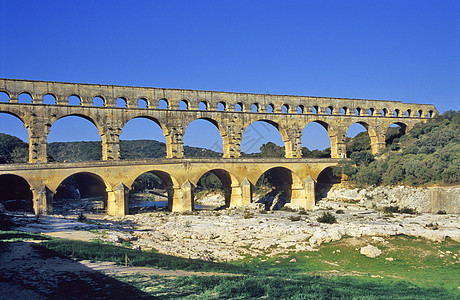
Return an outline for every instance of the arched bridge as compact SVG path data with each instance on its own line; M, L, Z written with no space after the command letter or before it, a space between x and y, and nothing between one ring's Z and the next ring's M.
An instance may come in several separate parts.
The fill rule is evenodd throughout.
M96 174L105 181L109 196L108 209L109 214L124 214L126 210L126 192L136 177L136 172L151 171L168 183L170 207L174 211L189 210L193 205L193 187L201 175L212 169L227 186L226 198L229 205L241 205L251 201L251 186L263 172L272 168L282 168L287 170L284 174L291 177L291 201L309 210L314 206L314 183L322 169L335 165L346 154L345 139L347 129L354 123L362 124L368 131L371 141L372 152L376 154L385 148L385 134L390 124L397 124L409 130L417 123L436 116L438 112L433 105L415 104L390 101L259 94L153 88L5 79L0 79L0 91L8 94L8 102L0 103L0 112L14 115L23 122L29 133L29 164L0 166L0 174L13 174L25 178L33 190L36 212L45 213L51 211L52 196L60 182L77 171ZM47 137L54 122L66 116L80 116L90 121L98 128L102 141L102 161L79 163L47 163ZM149 118L160 126L166 139L166 158L161 160L133 161L120 160L120 135L125 124L135 118ZM257 121L267 122L276 127L282 136L285 148L286 159L266 160L241 158L240 145L243 133L248 126ZM210 160L202 159L184 159L183 136L189 123L197 119L206 119L217 127L223 140L223 158ZM327 130L331 143L331 159L321 160L302 159L301 140L303 128L311 122L319 123ZM19 103L21 93L29 95L30 103ZM49 94L54 102L45 104L43 98ZM70 97L78 99L78 103L70 103ZM95 98L101 101L100 106L95 106Z

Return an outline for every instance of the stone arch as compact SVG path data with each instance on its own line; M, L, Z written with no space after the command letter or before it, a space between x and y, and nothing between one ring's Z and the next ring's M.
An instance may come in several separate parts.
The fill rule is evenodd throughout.
M381 116L385 117L386 115L387 117L388 111L386 108L384 108L382 109L381 110Z
M102 126L91 116L83 114L72 113L70 114L56 115L51 118L47 124L47 126L51 128L55 123L57 121L64 118L73 116L78 117L80 117L90 122L94 125L95 125L101 135L102 131L103 133Z
M226 111L227 109L227 104L225 102L221 101L217 104L217 110L220 111Z
M274 113L275 109L274 104L271 103L267 105L267 113Z
M326 110L326 114L331 115L334 113L334 109L333 106L328 106Z
M358 107L355 109L355 115L357 116L361 116L361 109L362 108Z
M336 149L337 147L337 137L336 133L332 127L328 122L322 120L316 119L307 123L302 129L302 135L301 140L305 133L306 128L309 124L314 123L321 125L326 131L329 138L329 146L331 149L332 153L332 148ZM335 157L333 156L331 152L331 156ZM313 149L308 149L311 150L315 150Z
M257 202L265 204L265 209L269 210L271 206L274 209L279 209L286 203L291 202L291 197L293 194L293 189L303 186L303 184L299 177L290 169L285 167L280 166L278 167L266 167L260 172L258 177L252 176L253 180L254 180L256 189L262 191L261 196ZM268 183L270 186L263 189L263 185ZM273 201L279 201L276 203Z
M289 110L290 108L288 104L283 104L282 107L282 113L287 113L291 112Z
M385 132L385 146L389 146L391 150L398 150L400 146L397 146L398 140L399 142L400 137L406 134L408 126L406 123L398 121L399 122L394 122L387 124ZM396 125L400 127L399 128L397 132L396 129L392 129L390 128L395 128L397 127L392 127L392 125Z
M228 148L229 141L225 128L216 120L212 118L208 117L200 117L202 118L197 118L190 121L185 128L184 135L184 140L185 142L185 138L187 131L187 130L192 123L197 120L203 120L208 122L212 124L218 131L222 139L222 152L225 153L226 149L227 146ZM218 150L219 153L221 149L220 150L219 143L217 142L210 146L213 149L209 149L214 151Z
M4 207L8 211L17 211L34 212L33 195L31 190L32 186L25 178L14 174L2 174L0 177L0 202Z
M312 109L311 113L314 114L318 114L319 112L319 106L315 105L311 107L313 108Z
M411 109L407 109L406 112L405 116L408 117L412 117L412 113Z
M334 184L340 183L341 182L341 178L333 175L333 168L332 166L328 166L323 169L319 172L315 178L316 182L315 195L315 201L317 202L323 198L327 198L327 194Z
M394 112L394 117L399 117L400 115L400 110L399 109L395 109Z
M251 112L259 112L260 107L259 103L253 103L251 106Z
M179 110L189 110L189 102L186 100L181 100L179 103Z
M176 179L170 174L164 171L156 169L152 169L150 170L143 170L135 173L127 182L127 185L131 191L135 182L142 174L150 173L154 175L159 178L162 182L166 191L167 195L168 206L168 210L171 210L175 196L175 189L177 190L180 186Z
M54 105L57 104L57 96L52 93L46 93L41 97L42 99L42 104L50 104ZM52 99L49 98L52 97ZM49 102L51 103L46 103ZM50 97L47 97L48 96Z
M147 100L148 99L140 98L137 101L137 105L136 107L138 108L145 109L149 108L149 104Z
M303 114L305 109L304 110L304 106L302 105L298 105L297 108L297 113L299 114Z
M241 102L239 102L235 104L234 109L235 112L243 112L244 110L244 104Z
M375 128L368 123L363 121L357 121L359 122L354 122L350 124L346 127L348 133L349 128L354 124L359 124L363 126L366 130L369 136L371 145L371 150L373 154L376 154L380 152L384 146L384 137L385 133L377 132L376 128ZM347 152L349 152L349 149L347 149Z
M374 112L375 112L374 108L369 108L368 111L368 115L370 116L374 116Z
M209 109L209 105L207 101L200 101L198 105L198 110L207 110Z
M232 190L239 188L240 184L237 178L230 172L223 169L217 168L209 170L200 172L193 175L190 180L194 185L198 187L201 179L205 174L210 173L214 174L220 181L222 185L222 190L225 201L225 206L228 207L232 205L232 200L237 200L232 198ZM238 194L233 196L239 196Z
M134 119L143 118L150 120L157 124L162 129L163 133L164 137L165 136L168 134L168 130L166 126L158 119L151 116L145 115L141 113L138 115L134 115L132 118L125 120L126 121L120 124L122 128L130 121Z
M9 103L11 101L11 97L9 93L7 92L9 91L4 90L0 90L0 103ZM5 99L5 95L6 97L8 99Z
M95 107L105 107L106 105L106 100L103 96L99 95L97 95L92 98L92 100L91 105ZM102 100L102 103L100 103L99 99Z
M71 94L68 98L67 96L67 105L76 106L82 106L82 99L79 95L75 94ZM74 101L78 101L78 104L73 104Z
M168 100L164 98L158 100L158 109L164 109L168 110L170 108L170 104Z
M347 115L348 113L348 108L346 107L342 107L340 112L342 116L343 115Z
M115 107L127 108L128 107L128 103L127 98L123 97L118 97L115 101Z
M28 91L22 91L18 96L18 103L26 104L30 104L34 102L34 98L32 93Z
M101 175L94 172L83 172L75 171L70 173L69 173L59 181L56 181L55 186L49 185L50 189L56 191L53 202L53 209L55 213L62 213L72 211L68 206L70 203L70 207L77 207L74 209L82 209L82 205L94 211L101 209L103 211L107 206L108 191L112 188L108 182L103 179ZM76 199L87 199L91 198L95 201L86 201L78 203L73 203L65 202L71 199L77 201ZM99 207L101 201L103 203L103 207Z
M287 132L286 129L277 122L267 119L254 119L251 123L244 127L242 131L242 141L240 142L243 142L243 136L246 131L253 123L257 122L261 122L269 124L276 128L277 130L280 134L284 143L286 156L288 152L288 150L293 148L293 144L291 140L290 140Z

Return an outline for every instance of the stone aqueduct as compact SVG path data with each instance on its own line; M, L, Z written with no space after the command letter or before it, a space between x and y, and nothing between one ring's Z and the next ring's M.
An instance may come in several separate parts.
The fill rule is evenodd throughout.
M282 175L290 178L291 201L307 209L314 208L314 184L323 169L335 165L346 152L345 139L347 129L354 123L362 124L368 131L371 141L372 153L379 153L385 146L385 134L390 124L397 124L408 130L417 123L436 116L438 112L433 105L415 104L389 101L294 96L220 92L71 83L0 79L0 91L8 94L9 102L0 104L0 112L14 115L23 122L29 133L29 163L20 165L1 165L0 175L8 174L20 176L28 182L32 190L35 210L39 214L52 212L52 198L59 184L70 175L85 172L99 176L106 184L108 196L107 213L115 215L123 215L127 212L129 188L137 176L145 172L151 171L161 178L168 187L169 208L175 212L193 209L193 187L204 173L211 170L222 180L225 190L227 203L232 206L248 204L252 201L251 187L264 172L273 168L279 169ZM102 161L77 163L47 163L47 136L54 122L66 116L80 116L90 121L98 128L102 141ZM160 126L166 138L166 159L128 161L120 160L120 135L125 124L133 118L146 118L154 121ZM244 130L255 121L264 121L276 127L282 136L285 147L286 159L255 159L241 158L240 144ZM223 140L223 158L203 159L185 159L183 148L183 136L189 123L197 119L205 119L217 127ZM301 138L303 128L311 122L319 123L327 130L331 143L331 159L302 159ZM32 103L19 103L20 94L29 94ZM56 101L52 104L43 104L44 95L52 95ZM103 107L93 107L93 100L96 96L103 100ZM78 105L69 105L69 99L72 95L80 99ZM138 108L141 101L146 104L146 108ZM121 98L124 107L118 107Z

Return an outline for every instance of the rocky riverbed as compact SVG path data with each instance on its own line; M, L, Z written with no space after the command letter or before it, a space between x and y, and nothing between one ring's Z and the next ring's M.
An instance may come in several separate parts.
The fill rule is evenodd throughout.
M415 214L389 214L360 205L334 201L320 201L314 211L308 212L280 211L264 211L259 203L250 206L216 211L203 211L180 213L156 212L117 217L94 215L87 215L87 222L78 222L75 217L51 216L42 216L37 223L32 216L16 216L16 223L20 224L20 230L45 233L54 236L87 240L100 239L143 250L154 249L162 253L189 258L198 258L217 261L234 260L248 256L273 255L295 251L316 251L324 243L340 239L345 236L374 238L379 239L395 235L402 235L422 237L432 241L443 241L448 237L460 243L460 223L458 214L448 214L444 215L427 213ZM317 218L327 212L336 217L338 223L328 224L318 222Z

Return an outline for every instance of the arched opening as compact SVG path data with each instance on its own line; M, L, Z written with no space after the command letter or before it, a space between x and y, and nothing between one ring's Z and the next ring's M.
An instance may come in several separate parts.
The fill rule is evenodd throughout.
M406 117L411 117L411 111L409 108L406 112Z
M424 111L420 110L418 112L418 117L421 118L423 114L423 112Z
M247 127L243 133L240 146L243 153L253 157L284 157L285 154L283 138L278 129L278 124L264 120L259 121L255 121Z
M217 110L220 111L226 111L226 103L224 102L219 102L217 106Z
M330 138L328 134L328 124L324 122L320 121L313 121L306 125L303 130L301 139L302 149L302 157L307 158L331 158L331 143Z
M347 107L342 107L341 110L341 115L347 115L347 111L348 111Z
M251 112L258 112L259 110L259 104L257 103L253 103L251 106Z
M368 113L369 116L374 116L374 108L369 108Z
M285 104L283 104L282 109L282 113L289 113L289 105Z
M428 113L428 117L431 118L433 117L433 111L430 110Z
M276 167L268 170L260 176L255 186L253 198L255 202L265 204L265 210L280 210L286 203L290 202L291 196L291 189L293 181L292 175L292 171L283 167Z
M400 111L399 109L395 109L394 112L394 117L399 117Z
M47 137L47 151L48 161L52 162L53 161L63 162L70 161L83 161L102 160L102 149L101 142L102 140L97 127L90 119L83 116L66 116L53 123L50 129L50 132Z
M11 212L21 212L32 213L34 212L33 203L33 196L30 185L28 183L25 179L19 176L10 174L0 175L0 206L5 210Z
M312 109L312 114L318 114L318 108L319 110L318 106L313 106Z
M68 177L58 186L53 202L53 214L71 215L83 213L89 213L94 214L106 212L107 204L107 186L100 176L92 173L84 172L79 172Z
M127 107L127 103L126 99L119 97L121 98L117 98L116 101L116 107L126 108Z
M273 113L274 111L274 105L272 104L268 104L267 107L267 113Z
M355 114L356 116L360 116L361 114L361 107L360 109L359 107L355 109Z
M0 92L0 102L10 103L8 102L10 102L10 98L8 94L5 92Z
M303 105L299 105L298 107L297 105L297 113L299 114L303 114L304 112L304 106Z
M183 137L184 147L184 157L222 157L223 153L223 140L219 130L219 126L217 122L211 119L196 119L189 124L186 129Z
M75 106L81 106L81 98L80 100L79 96L73 95L69 97L68 101L68 105Z
M55 105L56 103L56 99L54 95L50 94L47 94L43 96L43 102L41 103L46 104Z
M33 103L31 95L28 93L21 93L18 97L18 103L28 104L32 104Z
M164 99L160 99L158 102L158 109L169 109L169 105L168 101Z
M203 174L198 181L194 193L195 198L194 201L194 210L204 210L215 209L225 207L229 207L231 198L232 191L231 187L232 181L230 174L226 171L221 169L214 169Z
M368 125L363 122L358 122L351 125L348 129L346 135L346 147L347 157L350 157L351 153L357 152L366 151L371 149L371 143L369 135L367 129Z
M105 102L103 98L99 96L93 98L92 105L95 107L103 107L105 106Z
M204 101L201 101L198 106L198 109L201 110L208 110L208 103Z
M138 100L138 104L137 107L140 108L144 109L148 108L148 104L146 99L141 98L141 99Z
M235 111L238 112L242 112L243 110L243 104L241 103L236 103L235 106Z
M153 170L142 174L137 177L131 186L128 203L129 205L129 213L132 214L143 212L162 210L170 210L172 204L174 193L173 184L170 175L162 171Z
M327 113L328 115L332 115L333 113L333 108L334 107L331 106L327 107Z
M11 163L26 163L28 160L28 155L29 150L28 139L29 135L27 130L24 126L24 123L17 117L11 114L7 113L0 113L0 164Z
M392 124L391 124L387 130L385 137L385 141L386 147L392 151L396 151L400 149L400 139L406 132L407 125L406 127L406 125L402 123L397 122Z
M387 116L387 109L383 108L381 111L381 116L385 116L383 117Z
M181 100L179 103L179 110L187 110L189 109L189 105L187 101L185 100Z
M317 202L324 198L327 198L327 195L330 190L334 184L337 184L341 182L341 177L339 176L335 176L333 173L333 169L332 167L328 167L321 171L321 172L318 176L317 181L315 187L315 201Z
M166 156L166 140L160 124L157 120L144 117L138 117L130 120L124 125L120 138L120 153L121 159L134 159L157 158L162 158Z

